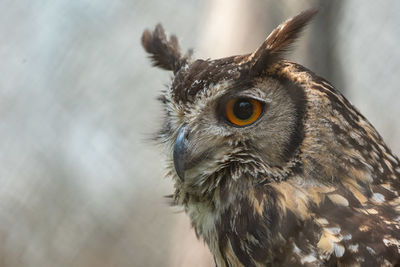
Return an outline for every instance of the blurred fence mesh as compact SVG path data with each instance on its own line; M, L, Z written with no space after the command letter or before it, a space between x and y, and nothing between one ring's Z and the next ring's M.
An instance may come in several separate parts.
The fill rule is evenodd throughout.
M301 63L328 79L346 95L377 128L394 151L399 154L400 111L398 83L400 56L397 46L400 36L400 2L394 1L351 0L347 1L246 1L242 0L190 1L177 0L123 1L23 1L3 0L0 4L0 148L0 266L211 266L213 261L202 242L197 241L185 216L168 206L162 196L172 193L171 181L163 179L162 157L158 148L148 139L160 123L161 112L155 98L169 79L170 74L151 68L139 42L143 29L161 22L168 31L176 33L180 38L183 49L194 47L199 57L220 57L252 51L262 42L270 31L283 20L308 7L321 6L321 11L289 58Z

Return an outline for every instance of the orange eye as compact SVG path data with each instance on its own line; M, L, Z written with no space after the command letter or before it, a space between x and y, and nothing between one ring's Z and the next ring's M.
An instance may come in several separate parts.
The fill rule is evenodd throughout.
M228 101L225 107L226 116L229 122L237 126L245 126L249 125L254 122L258 119L262 112L262 103L256 100L247 98L233 98Z

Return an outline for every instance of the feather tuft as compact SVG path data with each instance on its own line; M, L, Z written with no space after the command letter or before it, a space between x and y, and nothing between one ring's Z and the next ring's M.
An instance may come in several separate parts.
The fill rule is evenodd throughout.
M178 72L183 66L187 64L192 53L191 49L185 56L181 54L179 43L177 38L174 34L170 36L169 41L167 38L164 30L161 24L158 24L155 28L153 32L146 30L143 32L141 40L142 45L146 51L149 54L154 66L156 66L166 70L174 71L174 74Z
M317 9L309 9L288 20L281 24L271 33L260 47L253 53L249 56L250 66L251 72L255 74L259 73L272 63L279 59L282 54L286 52L290 49L290 45L294 43L294 42L307 24L308 24L318 11Z

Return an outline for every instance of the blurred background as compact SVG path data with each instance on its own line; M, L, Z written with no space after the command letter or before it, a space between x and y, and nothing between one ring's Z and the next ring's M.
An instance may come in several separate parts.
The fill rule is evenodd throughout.
M157 147L149 140L160 124L161 114L160 107L155 98L170 80L171 73L152 68L140 44L141 32L161 22L167 31L178 34L183 49L194 48L196 58L216 58L253 51L279 23L305 9L318 6L321 10L288 58L304 65L327 79L347 96L375 126L396 154L400 155L400 104L399 74L400 62L400 1L349 0L345 1L227 0L186 1L182 0L63 0L0 0L0 266L213 266L213 261L202 241L197 241L187 219L180 209L169 207L163 196L172 193L172 181L163 178L163 158Z

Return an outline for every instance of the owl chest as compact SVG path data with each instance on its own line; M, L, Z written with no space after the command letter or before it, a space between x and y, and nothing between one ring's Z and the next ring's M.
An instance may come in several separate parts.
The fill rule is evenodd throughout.
M254 188L241 186L239 190L227 190L225 195L218 195L220 201L213 200L212 204L190 201L186 203L185 209L190 218L197 235L202 237L209 247L218 266L264 266L273 263L277 266L285 266L282 259L295 258L293 245L287 235L296 237L298 231L302 230L302 220L294 213L282 212L284 202L280 198L284 195L275 193L272 189L264 188L259 192ZM297 201L289 202L293 207L299 209L304 208L297 193L293 192L285 198L294 197Z
M265 224L261 217L254 217L253 208L249 206L247 201L236 201L230 205L224 206L208 205L201 203L189 203L186 207L186 212L190 218L197 235L201 237L207 244L213 256L218 267L231 266L256 266L261 262L268 262L271 254L271 247L266 241L256 240L269 234ZM255 258L259 260L258 264Z

